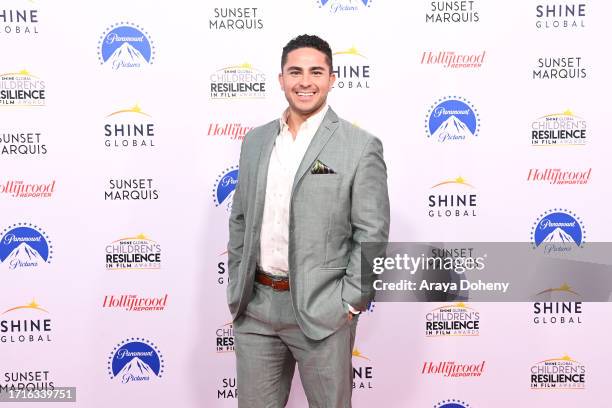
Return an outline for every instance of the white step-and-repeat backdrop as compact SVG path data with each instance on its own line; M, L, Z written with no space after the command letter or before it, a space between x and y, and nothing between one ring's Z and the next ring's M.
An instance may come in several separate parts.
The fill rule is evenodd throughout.
M237 177L240 142L248 130L279 116L287 104L277 82L282 46L298 33L318 34L332 45L337 82L328 101L340 116L378 136L384 142L392 209L392 241L469 241L534 242L556 237L533 233L533 226L560 225L556 238L580 243L609 240L610 217L610 56L606 46L611 34L612 7L605 1L411 1L355 0L104 2L2 0L0 12L0 396L14 390L48 390L76 386L78 407L232 407L237 405L232 326L226 305L228 217ZM612 353L608 345L610 305L583 301L568 281L556 287L534 289L534 294L548 290L568 301L559 309L548 303L373 303L360 319L354 355L354 407L608 407ZM428 321L469 320L470 331L427 332ZM297 375L289 407L307 406Z

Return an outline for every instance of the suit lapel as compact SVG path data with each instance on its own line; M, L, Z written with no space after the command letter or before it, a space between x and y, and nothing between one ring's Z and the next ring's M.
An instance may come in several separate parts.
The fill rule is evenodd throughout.
M258 162L257 175L257 185L255 193L255 225L258 227L256 232L258 234L261 227L261 222L263 218L263 213L266 190L268 169L272 151L277 137L280 130L279 123L277 121L269 133L265 135L266 139L262 143Z
M296 173L292 189L292 197L295 190L301 180L310 169L322 150L333 135L339 124L337 116L333 110L329 108L319 128L313 137L310 144Z

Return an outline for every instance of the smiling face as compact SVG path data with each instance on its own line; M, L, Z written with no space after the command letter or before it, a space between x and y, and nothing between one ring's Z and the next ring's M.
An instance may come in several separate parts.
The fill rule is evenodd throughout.
M289 104L290 114L298 117L303 121L320 110L325 103L328 94L336 79L335 74L331 73L324 53L313 48L304 47L296 49L288 53L286 62L279 77L279 82Z

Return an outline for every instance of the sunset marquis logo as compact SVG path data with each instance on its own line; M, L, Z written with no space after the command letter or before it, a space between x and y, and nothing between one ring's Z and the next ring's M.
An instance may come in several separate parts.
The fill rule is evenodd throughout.
M366 56L360 53L355 47L333 53L334 65L333 72L336 76L336 81L333 88L346 89L359 89L370 88L371 84L371 67Z
M374 389L374 373L372 361L358 349L354 348L352 352L353 378L353 384L352 386L353 390L357 390Z
M21 305L7 309L0 314L0 343L24 343L47 342L52 341L51 337L52 329L52 320L46 316L50 313L33 299L29 304Z
M580 185L587 184L590 180L592 168L588 168L588 170L568 170L557 168L533 169L529 169L527 177L527 181L540 182L553 185Z
M455 304L442 306L434 309L426 314L425 319L425 333L426 337L452 336L478 336L480 332L480 316L479 312L461 302Z
M436 52L426 51L422 55L420 65L437 65L446 68L454 69L473 68L480 68L484 62L486 54L486 50L479 53L461 53L453 51L440 51Z
M239 31L246 30L260 30L264 28L263 20L261 16L261 9L254 7L215 7L209 20L209 30L224 30L228 31L235 30Z
M37 370L3 371L0 375L0 397L3 393L8 394L19 390L34 391L52 391L56 388L50 370L46 369L39 369Z
M222 68L210 75L210 99L221 99L264 98L266 95L266 75L261 71L255 68L250 63L242 63L244 64L230 66Z
M105 295L104 298L102 307L110 309L118 309L135 312L140 311L163 311L167 305L168 293L160 297L143 297L133 294L128 295Z
M234 346L235 342L233 326L232 322L229 322L220 327L216 329L216 352L221 353L234 352L235 348Z
M55 191L55 180L50 181L49 183L33 183L25 182L22 180L9 180L5 182L0 182L0 197L2 196L14 198L48 198L52 196Z
M452 96L438 100L428 111L425 122L426 133L428 137L441 143L447 143L460 142L469 140L478 135L479 127L479 120L478 113L466 99L460 97Z
M39 268L51 262L53 252L51 242L46 234L38 226L28 223L19 223L10 226L4 230L0 236L0 260L5 269L11 270L22 269L34 269Z
M24 132L20 131L0 131L0 156L37 156L47 154L47 145L41 140L42 133L31 131Z
M155 131L153 120L150 115L142 110L138 104L132 107L115 111L107 115L104 126L105 146L112 149L123 148L142 148L155 147L154 141Z
M233 200L233 195L238 182L239 170L237 165L226 169L217 177L212 192L212 197L216 207L224 206L228 212L231 211L231 207Z
M107 66L114 71L129 69L136 69L151 65L155 57L155 48L148 33L144 29L139 26L134 24L121 22L111 26L99 37L98 52L98 58L101 65Z
M369 8L374 0L315 0L318 7L327 10L330 14L334 14L351 13L358 12L366 8Z
M236 377L223 377L220 382L222 383L220 385L217 389L217 399L237 399L237 388Z
M534 146L571 146L586 145L587 141L587 124L586 120L576 115L569 109L563 112L545 115L532 122L531 129L531 144Z
M25 69L18 72L12 72L0 74L0 106L44 106L46 102L45 82Z
M134 178L132 179L110 179L108 182L108 186L104 193L104 199L114 201L156 200L159 198L159 192L152 178Z
M460 363L453 361L442 361L438 362L428 361L424 362L422 367L421 374L431 374L449 378L479 377L483 374L485 366L485 360L481 362L475 363Z
M553 358L537 362L531 366L530 373L530 389L547 389L551 390L566 389L585 389L586 379L586 366L566 355L559 358Z
M216 138L220 138L233 140L238 141L242 141L245 137L248 132L253 129L253 126L248 126L241 123L222 123L216 122L214 123L209 123L207 135Z
M475 217L477 206L477 194L473 191L475 187L460 176L455 179L443 181L432 186L437 192L441 188L445 193L430 194L428 197L428 213L429 217L443 218L456 217Z
M533 323L537 325L567 325L582 324L581 318L583 313L582 307L583 303L576 300L582 297L567 284L565 283L558 287L546 289L536 294L535 298L539 301L533 303Z
M538 58L536 66L532 71L532 79L585 79L587 76L587 69L584 65L580 56L565 56L563 57L546 57Z
M449 400L444 400L440 402L433 406L435 408L472 408L469 404L464 401L455 399L447 399Z
M477 6L479 1L470 0L464 1L454 1L435 1L427 2L428 6L425 16L425 23L448 23L452 24L457 23L476 23L480 21L480 18Z
M143 338L130 338L116 345L109 357L107 367L110 378L123 384L138 382L144 382L153 381L163 376L165 366L163 356L155 344Z
M12 9L4 8L0 10L0 35L8 36L12 35L19 36L26 36L38 34L39 10L35 9L27 9L23 8L17 9Z
M105 249L106 253L106 270L130 270L161 269L161 248L160 244L153 240L148 238L142 233L134 237L128 237L119 239L108 244Z
M574 3L564 4L548 3L546 4L540 4L536 5L536 25L537 29L572 29L585 28L586 7L586 3Z
M583 245L586 235L581 219L572 212L566 209L555 209L544 212L534 223L531 229L531 241L534 248L540 248L546 253L570 252L574 249Z

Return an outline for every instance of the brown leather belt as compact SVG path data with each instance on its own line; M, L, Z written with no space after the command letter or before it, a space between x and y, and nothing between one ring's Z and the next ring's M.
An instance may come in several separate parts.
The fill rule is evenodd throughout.
M261 284L271 287L277 291L287 291L290 289L289 284L289 279L280 277L274 278L257 270L255 277L255 281Z

